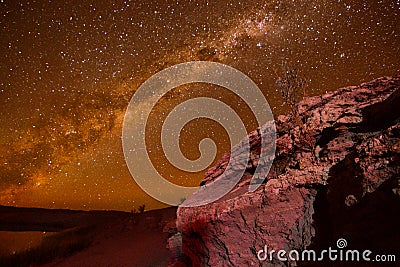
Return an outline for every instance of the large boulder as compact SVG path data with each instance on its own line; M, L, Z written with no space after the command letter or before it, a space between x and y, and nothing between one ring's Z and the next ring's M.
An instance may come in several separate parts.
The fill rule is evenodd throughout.
M311 262L284 262L274 259L264 262L257 259L257 252L267 246L269 251L287 250L324 249L336 246L336 242L340 237L346 240L350 249L369 249L375 254L383 253L400 255L400 175L400 76L382 78L356 86L347 87L319 96L307 98L298 103L291 114L276 118L276 152L273 164L262 185L255 192L249 192L248 187L259 161L261 135L269 130L268 124L248 135L251 151L244 175L232 191L218 201L200 207L178 207L177 229L181 234L183 250L195 266L277 266L313 265ZM213 185L213 181L218 180L228 164L230 156L226 155L206 173L202 186ZM234 150L241 150L239 145Z

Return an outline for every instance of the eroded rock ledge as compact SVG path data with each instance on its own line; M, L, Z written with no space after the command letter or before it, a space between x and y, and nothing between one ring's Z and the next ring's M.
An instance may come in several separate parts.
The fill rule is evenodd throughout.
M400 76L382 78L356 86L347 87L319 96L304 99L296 107L299 117L295 120L293 115L277 117L276 123L276 157L264 184L254 192L248 192L248 186L256 167L259 163L257 156L259 152L261 128L248 135L252 151L245 173L237 186L225 197L215 203L193 208L180 207L177 212L177 226L182 236L182 248L194 266L262 266L267 263L258 261L256 253L266 245L272 250L326 249L330 246L335 247L337 238L345 238L352 249L368 249L376 253L396 254L400 258L400 234L398 230L400 220ZM206 185L219 177L229 161L227 154L216 165L207 172L202 184ZM311 264L290 262L283 263L275 259L269 266L290 266Z

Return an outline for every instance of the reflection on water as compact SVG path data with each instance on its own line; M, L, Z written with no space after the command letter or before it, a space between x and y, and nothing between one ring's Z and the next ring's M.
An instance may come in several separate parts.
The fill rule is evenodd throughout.
M44 238L56 234L51 232L16 232L0 231L0 256L15 254L35 247L39 245Z

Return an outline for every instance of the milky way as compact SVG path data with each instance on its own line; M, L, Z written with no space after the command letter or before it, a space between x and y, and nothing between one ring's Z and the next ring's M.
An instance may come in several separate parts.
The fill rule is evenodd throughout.
M128 210L143 203L152 208L163 206L148 197L137 187L126 168L120 140L123 115L130 99L139 85L156 72L175 64L195 60L218 61L235 67L253 79L263 92L276 115L287 111L280 95L275 88L275 82L282 71L280 67L283 61L297 66L307 80L306 95L314 95L343 86L356 84L381 76L399 73L400 21L400 2L395 0L375 1L368 3L364 1L198 1L117 1L113 4L103 1L23 1L1 0L0 5L0 48L2 59L0 66L0 191L0 204L22 206L58 207L80 209L117 209ZM202 172L191 176L173 169L163 158L158 140L160 130L159 125L175 104L197 96L207 96L222 99L235 107L247 121L247 114L239 108L240 101L233 96L212 88L195 85L177 88L160 102L149 125L149 132L155 137L148 139L154 159L162 172L181 184L198 184ZM198 121L187 126L182 134L182 149L189 159L197 157L198 151L189 149L203 137L212 136L220 146L218 157L230 149L225 145L226 135L214 122ZM254 126L249 119L246 125L249 131Z

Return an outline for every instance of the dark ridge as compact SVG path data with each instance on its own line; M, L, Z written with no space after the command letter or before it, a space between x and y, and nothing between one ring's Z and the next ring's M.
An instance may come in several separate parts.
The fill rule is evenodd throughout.
M95 224L100 221L111 220L117 218L123 218L129 216L129 213L120 211L81 211L77 210L55 209L31 208L10 207L6 206L0 206L0 231L37 231L56 232L78 226Z

